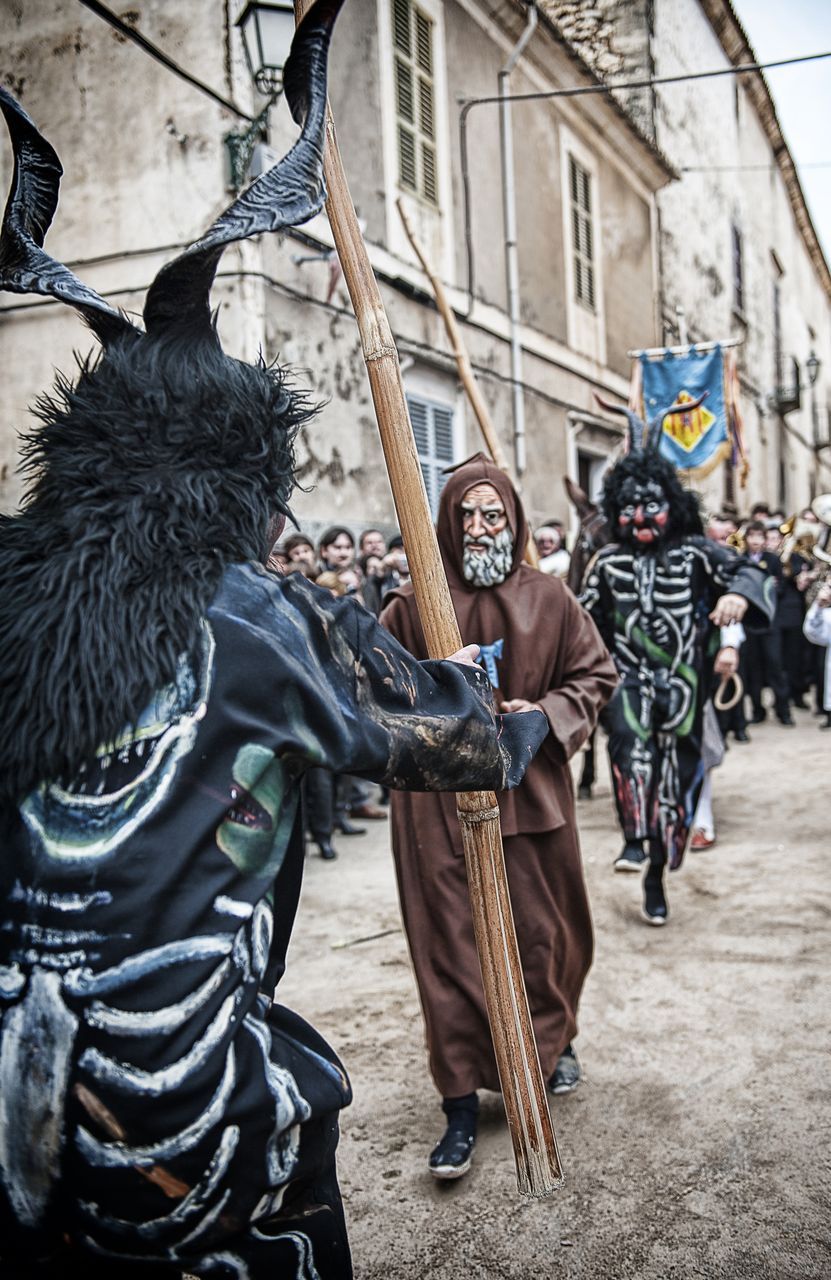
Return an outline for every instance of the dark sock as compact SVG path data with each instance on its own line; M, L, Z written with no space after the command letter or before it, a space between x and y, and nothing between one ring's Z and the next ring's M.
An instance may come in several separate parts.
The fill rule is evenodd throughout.
M442 1109L449 1120L455 1113L467 1113L475 1117L479 1111L479 1100L476 1091L459 1097L446 1097L442 1099Z
M648 913L654 913L657 908L662 908L666 913L667 907L663 883L664 863L650 862L643 882L644 892L644 904Z

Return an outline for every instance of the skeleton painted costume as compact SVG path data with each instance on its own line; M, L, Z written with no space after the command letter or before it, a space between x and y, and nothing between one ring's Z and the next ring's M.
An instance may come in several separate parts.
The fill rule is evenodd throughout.
M621 679L618 690L600 718L607 731L617 812L626 841L650 839L652 859L678 868L682 860L703 777L701 754L703 711L719 637L708 616L719 597L727 591L743 596L749 603L748 624L765 625L774 604L766 579L754 566L704 537L695 496L683 490L673 469L657 452L658 435L667 410L651 423L646 450L634 446L644 425L630 413L633 447L606 478L603 502L605 513L620 540L603 547L588 566L582 599L613 655Z
M20 515L0 518L0 706L6 731L0 744L0 873L6 906L0 930L0 1261L3 1275L27 1275L27 1262L44 1261L39 1274L126 1275L145 1264L154 1275L349 1277L351 1266L334 1166L338 1112L350 1099L349 1083L333 1051L299 1017L274 1003L296 909L304 857L297 802L303 771L317 765L407 789L515 786L548 729L541 714L495 720L485 673L448 663L416 663L354 601L337 601L298 575L279 580L261 567L277 517L286 507L293 479L292 437L309 410L278 369L248 366L224 356L210 318L208 291L224 243L309 218L324 201L321 165L328 37L338 5L322 0L301 26L285 74L286 97L305 127L293 151L224 214L198 244L162 270L148 295L143 333L41 250L56 203L60 167L52 150L8 93L0 97L15 149L15 174L0 247L0 286L58 296L83 311L104 346L103 355L38 405L41 426L26 446L32 484Z

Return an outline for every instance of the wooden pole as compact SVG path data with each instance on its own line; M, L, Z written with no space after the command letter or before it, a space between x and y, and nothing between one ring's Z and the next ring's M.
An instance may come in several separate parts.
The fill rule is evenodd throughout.
M457 800L483 985L503 1097L516 1160L518 1191L525 1197L543 1197L551 1193L563 1178L535 1043L520 962L507 885L497 803L493 792L459 794ZM461 647L461 639L431 517L404 394L396 347L363 239L341 161L331 111L327 110L327 142L323 166L329 193L326 208L358 326L395 505L407 553L416 600L429 652L434 657L446 657ZM310 6L308 0L295 0L298 21Z
M496 466L510 476L511 469L500 443L486 404L479 388L460 329L442 282L433 269L416 237L402 201L399 197L395 202L407 237L430 283L440 315L443 319L461 382L470 402L489 453ZM534 568L539 568L539 557L532 533L529 529L528 539L523 558Z

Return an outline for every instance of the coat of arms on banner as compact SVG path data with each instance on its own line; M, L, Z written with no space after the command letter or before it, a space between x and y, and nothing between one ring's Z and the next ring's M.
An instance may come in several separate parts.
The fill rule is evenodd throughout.
M718 420L716 415L705 404L690 411L671 415L664 420L663 431L678 448L685 450L688 454L692 454L705 439L710 429ZM676 395L676 402L681 404L691 402L697 398L684 388Z
M673 414L664 420L660 451L675 467L696 477L704 476L722 461L744 462L735 357L732 351L725 353L719 344L707 345L705 350L693 348L640 352L633 371L633 394L630 403L641 405L644 418L649 419L667 405L696 401L705 391L708 397L699 407Z

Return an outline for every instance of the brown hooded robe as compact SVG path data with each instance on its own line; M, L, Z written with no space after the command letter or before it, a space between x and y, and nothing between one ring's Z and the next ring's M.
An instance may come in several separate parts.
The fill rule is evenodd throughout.
M548 1079L561 1052L575 1035L578 999L592 959L592 926L577 837L572 783L568 761L589 735L617 683L616 670L591 619L561 580L539 573L521 562L528 532L522 505L508 477L479 453L451 474L442 495L436 531L464 644L490 645L503 639L497 702L521 697L540 705L552 729L518 789L498 795L509 885L529 1002L543 1073ZM480 1088L499 1089L471 917L461 837L453 794L393 793L392 840L403 917L424 1014L431 1073L442 1096L455 1098ZM486 480L496 488L505 506L515 546L512 569L504 583L490 588L472 587L462 576L462 498L471 487ZM408 586L389 595L380 620L414 656L428 657L412 589Z

